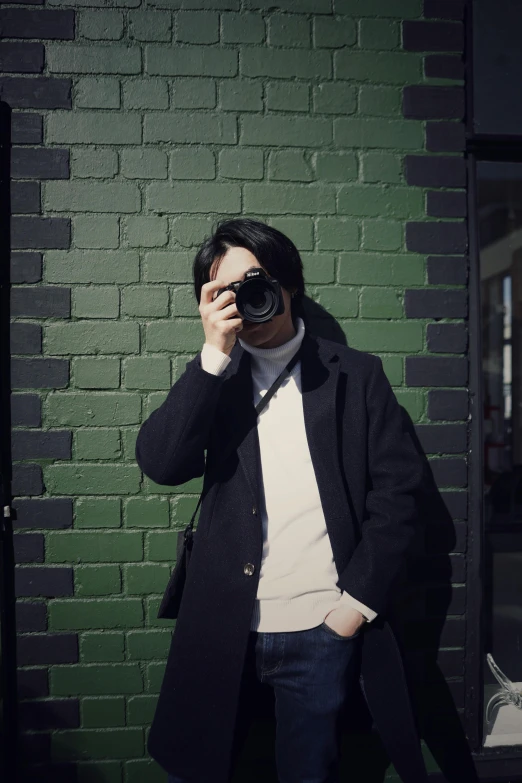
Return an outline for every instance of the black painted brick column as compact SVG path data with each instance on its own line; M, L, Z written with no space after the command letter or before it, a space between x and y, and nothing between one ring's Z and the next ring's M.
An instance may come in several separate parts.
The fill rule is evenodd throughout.
M427 527L426 551L430 556L419 562L419 578L433 584L427 594L429 620L413 622L408 626L412 647L428 648L436 645L464 648L465 639L467 515L468 379L468 345L467 180L464 153L465 143L464 24L465 0L424 0L423 18L402 22L403 46L406 51L422 53L426 83L403 87L403 108L404 118L425 121L425 154L406 154L404 161L405 179L410 186L422 188L425 194L426 220L408 222L406 229L406 250L427 255L427 285L405 291L405 317L426 319L426 340L424 354L406 357L406 384L410 387L428 387L428 422L415 426L420 444L429 458L434 481L445 509L434 511ZM456 656L440 652L440 663L458 709L465 709L463 649ZM429 684L422 682L423 697L429 701ZM440 524L440 513L447 514L450 524ZM448 592L448 581L451 585L451 601L440 597ZM438 627L434 621L440 615L445 617Z
M21 0L19 5L0 8L0 98L12 108L11 201L11 328L13 495L17 514L15 538L17 617L18 680L22 756L27 758L36 779L52 769L53 780L64 780L75 773L70 764L50 763L50 731L61 728L79 727L79 699L73 698L49 699L48 666L78 662L78 634L48 631L46 599L73 595L73 568L44 565L44 535L47 528L66 528L72 526L72 499L44 497L41 466L34 459L71 459L71 431L42 431L41 395L23 390L63 388L69 384L69 364L67 360L42 358L42 329L39 318L70 318L71 295L69 287L49 286L42 283L42 254L45 249L70 247L71 228L69 219L41 216L41 184L44 180L69 178L69 150L64 148L46 148L43 142L43 111L56 108L71 109L71 79L45 76L45 40L73 40L75 35L75 11L43 7L43 0L32 0L30 8Z

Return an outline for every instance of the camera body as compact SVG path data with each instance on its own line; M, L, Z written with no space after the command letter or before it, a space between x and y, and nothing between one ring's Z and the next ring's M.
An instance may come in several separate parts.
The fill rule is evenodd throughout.
M225 287L221 288L217 291L216 297L226 290L233 290L236 294L236 306L244 320L256 323L262 323L270 321L274 316L283 314L285 309L283 296L280 283L274 278L269 277L265 271L257 266L246 271L244 280L234 282Z

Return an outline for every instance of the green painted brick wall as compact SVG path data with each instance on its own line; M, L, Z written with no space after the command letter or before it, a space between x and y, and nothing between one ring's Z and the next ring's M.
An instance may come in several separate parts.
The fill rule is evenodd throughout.
M173 563L176 531L186 525L201 486L199 479L174 488L161 487L142 475L134 459L135 438L141 422L158 406L204 340L191 285L191 266L196 248L219 217L245 215L259 218L289 234L303 255L308 294L338 320L351 346L379 354L398 397L416 423L426 419L426 390L404 386L404 356L425 353L424 321L404 318L404 290L426 284L426 257L406 250L405 223L426 218L425 189L406 185L403 156L424 150L424 121L403 119L400 94L405 85L438 83L423 76L422 54L402 51L401 21L422 18L422 0L333 0L225 0L151 0L53 0L47 5L76 10L76 39L71 41L46 41L45 76L72 78L72 110L44 109L44 144L70 149L71 179L42 182L43 214L71 218L72 248L45 251L42 284L72 288L71 319L43 318L43 356L70 359L70 381L66 389L36 390L43 402L43 429L72 429L72 459L42 461L46 496L74 499L73 529L45 531L45 564L74 567L74 596L47 599L49 630L79 633L79 663L50 665L50 697L80 697L80 728L54 730L52 739L54 759L78 761L79 782L134 783L166 781L165 773L146 756L145 742L159 688L173 623L155 617Z

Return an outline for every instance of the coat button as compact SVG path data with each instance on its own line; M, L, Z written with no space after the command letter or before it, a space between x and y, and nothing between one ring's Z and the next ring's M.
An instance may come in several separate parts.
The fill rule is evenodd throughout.
M244 566L244 573L247 575L253 575L255 568L255 566L251 563L246 563Z
M252 512L254 516L257 512L257 510L256 506L253 506L252 511Z

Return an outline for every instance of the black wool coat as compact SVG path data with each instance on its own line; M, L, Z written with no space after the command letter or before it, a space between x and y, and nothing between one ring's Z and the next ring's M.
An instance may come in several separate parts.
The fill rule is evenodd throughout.
M262 558L262 532L260 512L260 455L249 353L236 341L228 367L219 377L202 370L200 354L190 361L162 404L141 424L136 443L136 459L143 472L159 485L178 485L204 475L202 501L191 559L148 743L149 754L170 773L193 783L226 783L230 775L231 752L240 686ZM379 357L311 334L307 328L303 339L301 363L302 398L307 438L338 575L338 586L378 612L378 618L363 627L360 682L368 707L392 762L405 783L428 781L400 651L388 611L419 519L415 498L424 470ZM219 459L225 443L232 447L228 459ZM163 598L172 599L172 578Z

